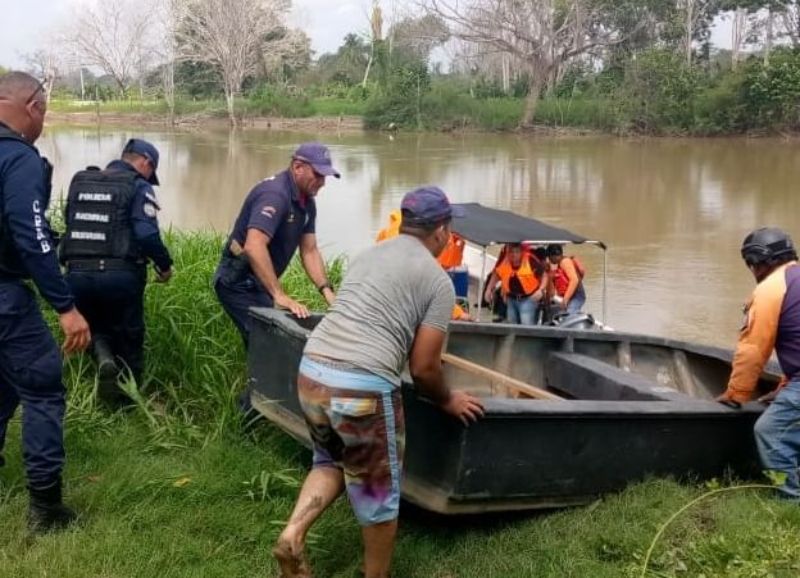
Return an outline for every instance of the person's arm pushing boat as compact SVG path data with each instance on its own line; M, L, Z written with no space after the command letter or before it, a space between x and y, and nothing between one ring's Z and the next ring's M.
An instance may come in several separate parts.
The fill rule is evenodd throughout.
M421 325L416 333L409 359L409 368L414 384L418 389L420 394L434 402L445 412L460 419L465 426L483 416L483 406L479 399L465 392L456 390L450 390L445 382L442 367L441 355L444 345L446 334L438 329L429 326Z

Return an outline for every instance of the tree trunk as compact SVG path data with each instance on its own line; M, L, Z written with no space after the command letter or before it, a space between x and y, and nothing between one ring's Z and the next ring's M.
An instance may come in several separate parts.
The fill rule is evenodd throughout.
M236 128L237 124L235 113L234 105L235 101L234 98L235 96L234 91L229 88L226 88L226 99L228 112L230 123L232 128Z
M168 106L169 114L169 123L171 126L175 124L175 102L174 79L174 61L170 61L165 66L162 75L164 92L164 96Z
M731 64L733 70L737 69L741 54L741 50L745 39L747 23L746 18L746 11L742 8L738 8L735 10L732 31L732 41L731 56L732 60Z
M767 24L766 37L764 51L764 64L766 67L769 63L773 42L774 24L774 14L771 8L767 8L768 12L767 17Z
M508 54L504 53L501 55L502 61L502 90L505 95L510 95L510 67L509 58Z
M374 58L375 46L375 41L373 40L371 44L371 48L369 57L364 76L362 83L362 88L366 89L367 84Z
M541 72L533 72L529 81L529 92L526 98L523 116L520 122L520 128L524 128L532 126L539 101L545 75Z
M694 12L695 3L694 0L687 0L686 9L686 18L685 43L685 53L687 66L691 69L692 61L692 45L694 22L695 17Z

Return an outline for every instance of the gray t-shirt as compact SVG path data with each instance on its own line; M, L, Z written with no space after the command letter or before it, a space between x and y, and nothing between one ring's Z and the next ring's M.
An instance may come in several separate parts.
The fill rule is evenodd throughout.
M364 252L351 262L332 307L312 333L305 348L305 353L345 362L383 377L399 387L401 380L400 376L407 361L417 329L421 325L427 325L446 332L455 300L454 289L450 279L436 260L417 238L401 234Z

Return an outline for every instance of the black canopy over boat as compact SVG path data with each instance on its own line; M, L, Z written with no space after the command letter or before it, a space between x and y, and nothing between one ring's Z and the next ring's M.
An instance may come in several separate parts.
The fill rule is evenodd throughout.
M562 228L556 227L533 218L522 216L508 211L486 207L478 203L462 203L456 205L464 210L464 217L452 220L452 230L472 245L464 254L465 265L468 267L471 280L469 303L476 303L478 307L476 319L481 321L481 297L484 289L483 285L496 260L487 252L492 246L509 243L528 243L533 245L566 244L585 244L597 247L603 251L602 293L602 304L601 319L605 324L607 264L607 245L599 240L593 240Z
M446 514L558 507L584 503L648 476L695 476L701 479L722 475L728 468L745 476L758 470L752 427L763 406L754 402L736 410L712 401L726 386L733 352L666 339L631 334L495 324L451 323L444 363L449 386L484 397L486 417L467 428L415 393L411 384L403 384L408 439L402 496L424 508ZM248 361L254 408L302 443L310 443L296 393L297 370L307 336L320 317L300 321L279 310L254 309ZM773 388L779 377L773 365L758 384L762 392Z

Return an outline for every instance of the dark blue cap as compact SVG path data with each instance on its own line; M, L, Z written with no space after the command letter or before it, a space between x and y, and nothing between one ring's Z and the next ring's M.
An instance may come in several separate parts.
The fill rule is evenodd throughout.
M451 205L446 195L438 186L426 186L414 190L406 194L402 200L401 207L403 214L403 221L409 224L432 224L456 217L463 217L465 213L462 207Z
M132 153L140 155L148 159L153 167L153 173L147 181L154 185L160 185L159 180L156 174L159 161L159 153L155 146L149 142L141 139L130 139L125 146L123 150L123 154Z
M292 156L293 159L309 163L316 173L326 176L333 176L340 179L340 174L332 165L329 149L321 143L317 142L308 142L300 145Z

